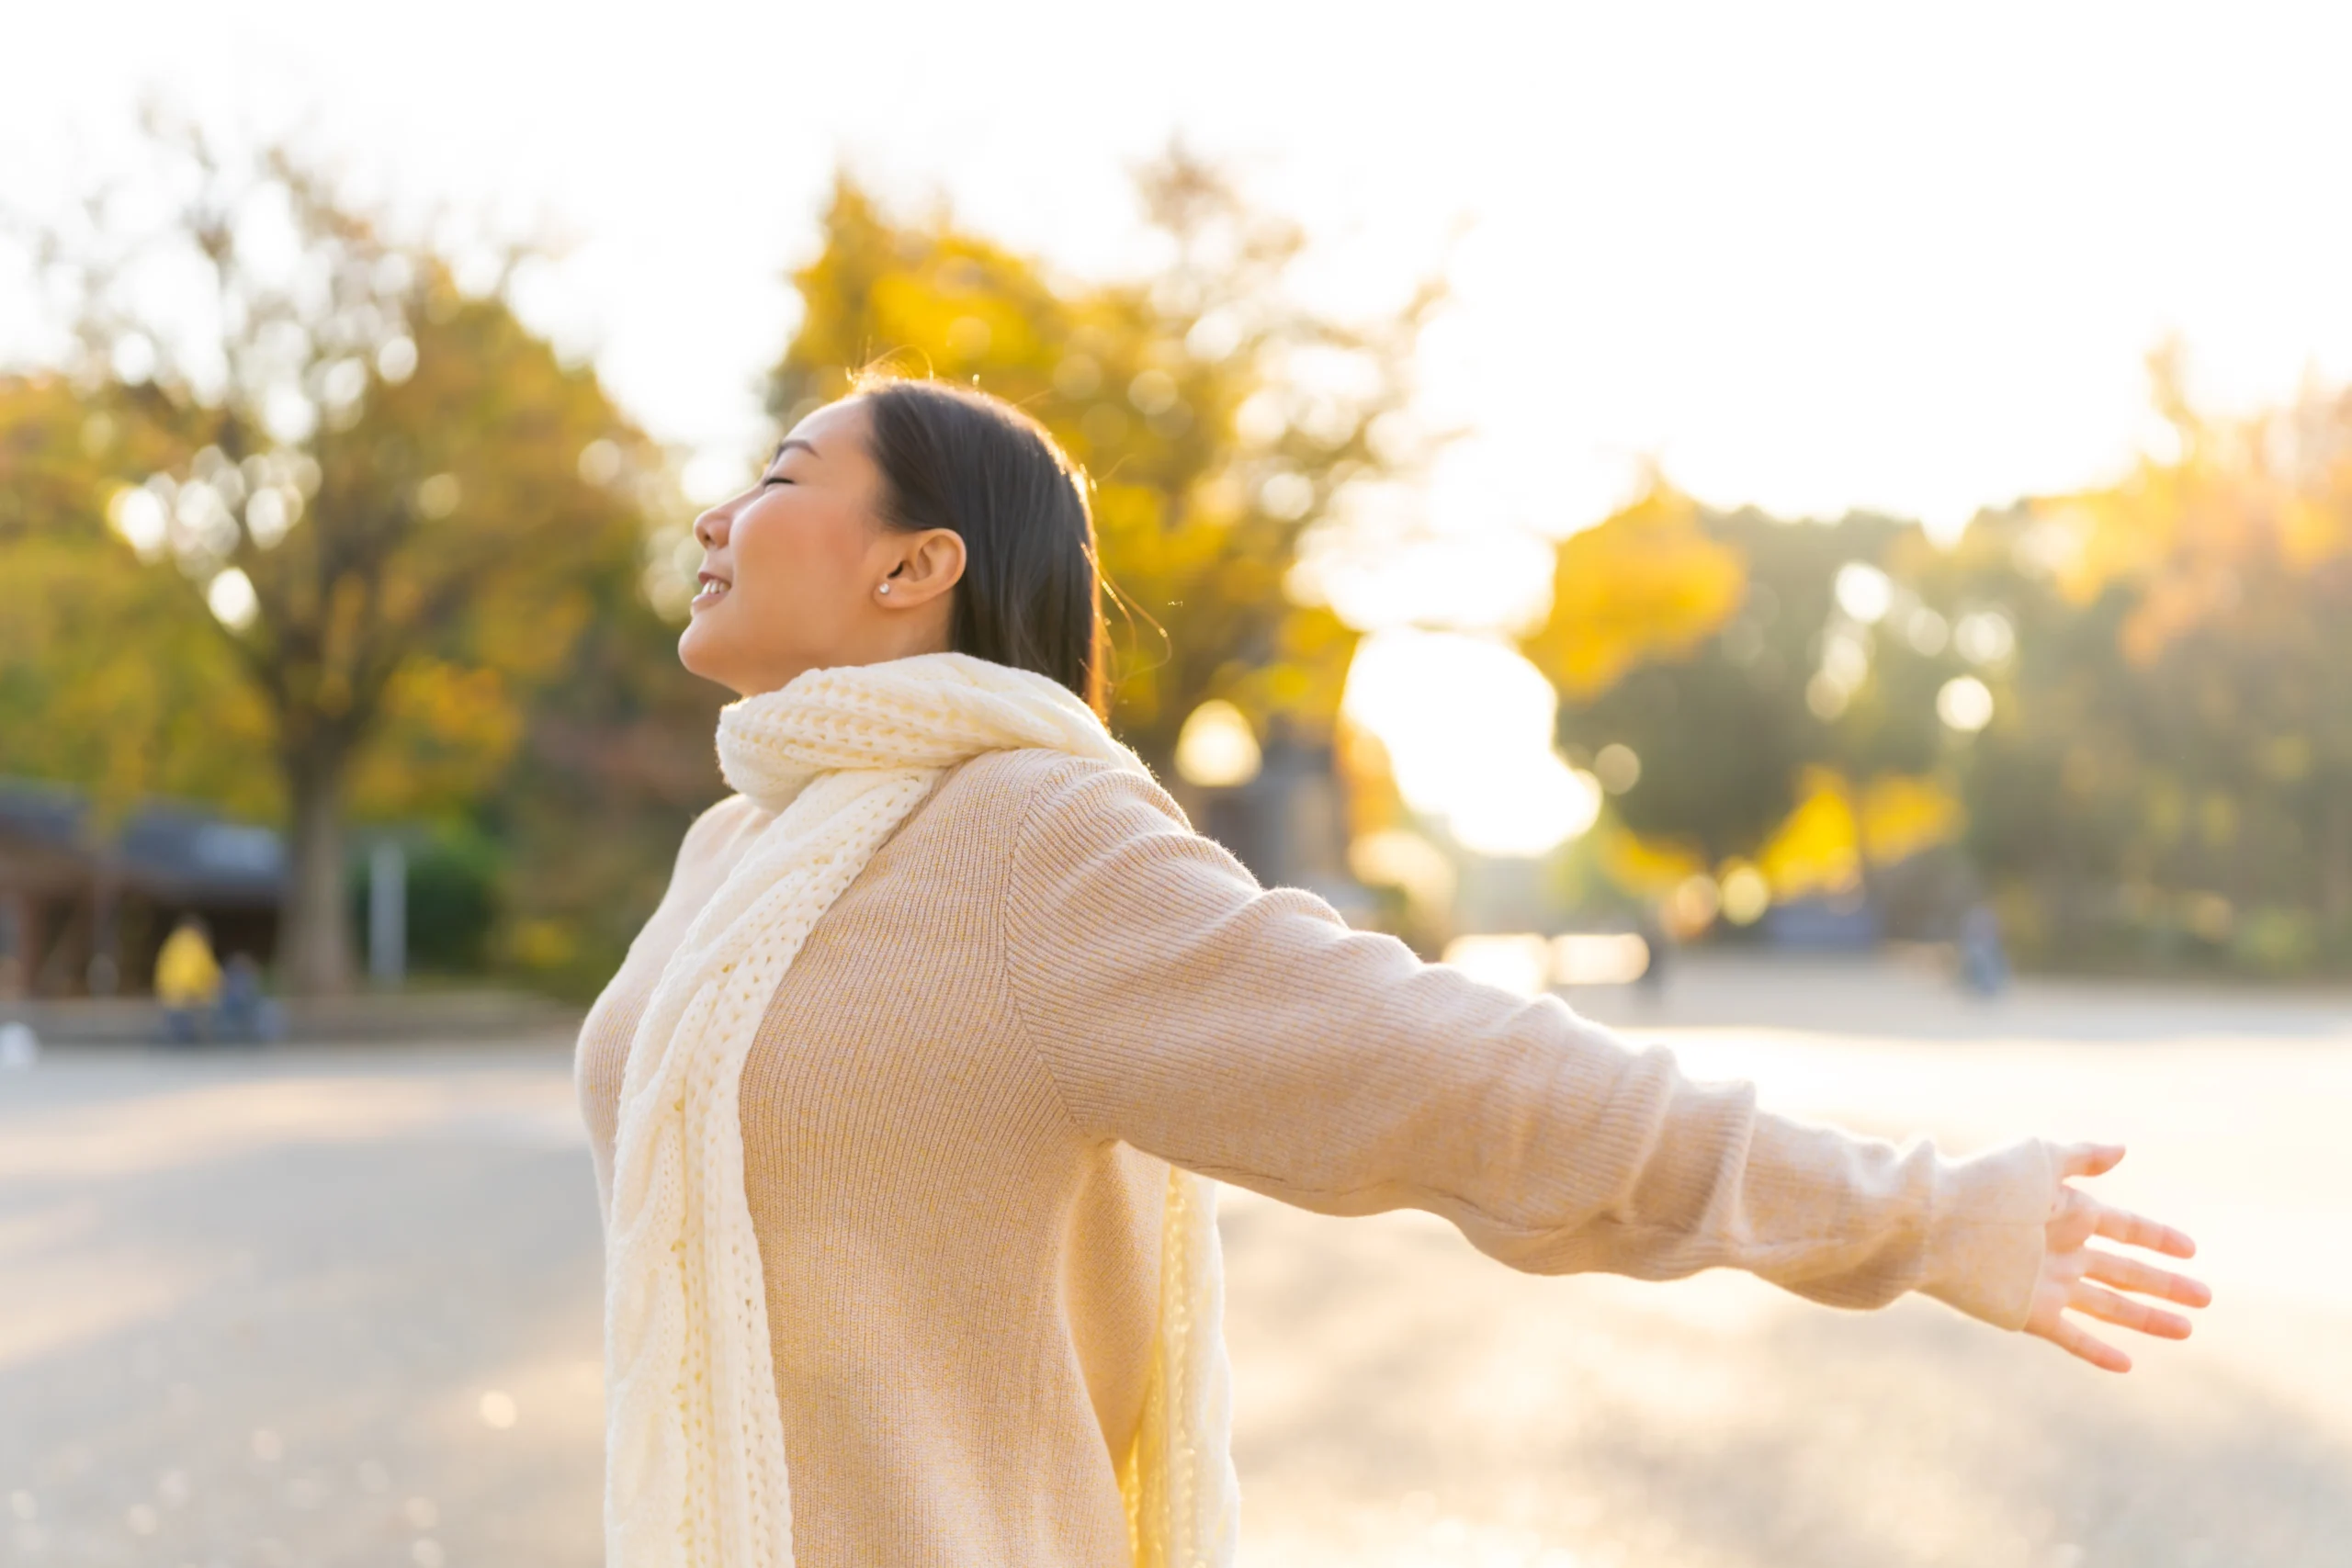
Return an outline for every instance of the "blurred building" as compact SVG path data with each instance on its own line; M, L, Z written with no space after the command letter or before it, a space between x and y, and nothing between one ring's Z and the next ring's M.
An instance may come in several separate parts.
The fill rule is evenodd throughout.
M1346 813L1333 748L1329 741L1302 739L1278 716L1260 742L1244 728L1218 738L1223 750L1190 739L1202 732L1188 725L1188 742L1179 742L1178 778L1169 786L1197 830L1227 848L1264 886L1294 886L1317 893L1354 924L1370 919L1374 902L1349 871Z
M274 951L288 874L283 840L274 829L229 820L198 808L162 803L142 806L109 832L84 796L67 788L35 782L0 780L0 997L133 994L148 989L156 951L180 915L193 913L207 920L215 952L222 960L243 951L266 965Z

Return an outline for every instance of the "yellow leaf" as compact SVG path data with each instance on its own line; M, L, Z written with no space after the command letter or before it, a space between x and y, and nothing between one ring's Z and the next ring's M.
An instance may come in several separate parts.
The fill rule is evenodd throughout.
M1861 871L1860 837L1847 785L1833 771L1815 768L1806 770L1801 799L1758 856L1758 863L1779 898L1845 892L1859 885Z
M1936 779L1916 775L1889 774L1873 779L1864 790L1861 806L1861 841L1871 862L1884 865L1935 846L1955 840L1966 822L1961 802Z
M1601 866L1611 880L1625 891L1644 897L1662 897L1707 868L1703 857L1688 846L1671 840L1647 839L1620 825L1606 831L1600 842Z
M1737 551L1707 536L1692 502L1661 482L1629 507L1565 541L1557 553L1552 609L1546 622L1524 643L1524 651L1571 700L1585 701L1601 694L1633 668L1652 659L1686 657L1715 632L1738 610L1746 591L1746 566Z

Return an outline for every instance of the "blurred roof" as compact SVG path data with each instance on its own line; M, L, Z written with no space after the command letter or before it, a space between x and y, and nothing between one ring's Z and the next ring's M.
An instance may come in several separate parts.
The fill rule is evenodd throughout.
M109 842L96 830L86 798L69 787L35 781L0 779L0 885L48 889L82 884L103 874L123 888L174 901L274 903L284 895L288 863L282 838L274 829L233 821L198 807L154 801L137 807Z

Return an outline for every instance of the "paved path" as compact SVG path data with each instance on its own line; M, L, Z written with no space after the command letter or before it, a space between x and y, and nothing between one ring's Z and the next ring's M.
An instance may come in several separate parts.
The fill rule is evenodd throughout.
M62 1564L387 1565L586 1565L599 1561L598 1218L561 1051L293 1052L179 1060L131 1053L51 1061L0 1081L0 1501L10 1510L0 1562Z
M2352 1555L2352 1188L2335 1117L2352 1101L2352 1010L2338 1003L2051 990L1968 1013L1926 982L1841 972L1794 980L1690 970L1659 1012L1631 997L1579 999L1638 1036L1670 1039L1697 1077L1751 1076L1772 1107L1961 1151L2018 1132L2122 1139L2133 1152L2097 1190L2190 1228L2218 1301L2188 1344L2139 1346L2140 1369L2118 1380L1917 1298L1878 1314L1838 1314L1724 1272L1671 1284L1516 1275L1419 1213L1333 1222L1230 1192L1225 1214L1248 1567L1938 1568L2343 1568ZM562 1049L546 1044L490 1049L58 1056L0 1080L0 1564L586 1566L598 1556L597 1222ZM1719 1013L1803 1024L1724 1030Z

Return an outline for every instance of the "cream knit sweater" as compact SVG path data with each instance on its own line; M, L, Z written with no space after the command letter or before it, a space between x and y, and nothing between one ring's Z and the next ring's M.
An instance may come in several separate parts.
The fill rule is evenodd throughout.
M1600 1269L1654 1280L1736 1266L1830 1305L1875 1307L1916 1288L2002 1328L2023 1325L2057 1182L2048 1145L2030 1138L1961 1161L1759 1111L1750 1084L1692 1082L1662 1047L1634 1049L1549 997L1529 1002L1418 960L1393 938L1354 931L1306 891L1261 888L1148 778L1110 761L1024 748L984 753L941 774L811 929L762 1010L739 1077L741 1164L789 1483L793 1560L803 1567L1125 1568L1136 1558L1122 1480L1131 1482L1161 1311L1160 1252L1171 1164L1330 1214L1419 1206L1446 1217L1491 1257L1535 1274ZM773 817L741 795L708 810L686 835L668 893L582 1027L576 1070L610 1232L618 1109L629 1047L667 961Z
M808 670L781 688L730 703L718 716L718 750L725 779L770 817L673 946L634 1030L623 1066L605 1207L605 1532L610 1568L796 1568L789 1483L758 1237L751 1213L741 1107L741 1074L769 1005L818 923L947 769L985 752L1036 748L1149 778L1147 768L1078 696L1043 674L944 651L875 663ZM1138 1429L1117 1467L1136 1562L1228 1568L1238 1546L1238 1486L1229 1453L1230 1374L1222 1335L1221 1267L1213 1181L1171 1164L1164 1188L1159 1301Z

